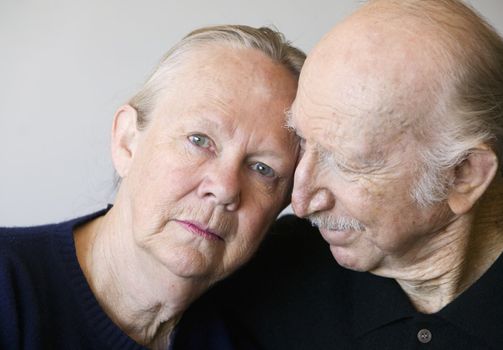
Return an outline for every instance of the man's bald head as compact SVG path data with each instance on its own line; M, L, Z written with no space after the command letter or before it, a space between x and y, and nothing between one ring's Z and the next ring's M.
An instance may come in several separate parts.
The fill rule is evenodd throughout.
M406 135L410 136L410 142L417 142L418 163L429 176L419 179L413 194L424 205L443 199L449 179L440 176L444 170L459 163L474 146L486 142L496 153L500 153L503 125L503 44L497 33L470 8L461 2L452 0L375 0L368 3L328 33L309 56L302 73L298 97L298 108L307 108L302 101L325 98L321 103L331 105L334 135L344 142L347 135L354 138L354 133L346 133L347 125L357 126L370 158L379 157Z

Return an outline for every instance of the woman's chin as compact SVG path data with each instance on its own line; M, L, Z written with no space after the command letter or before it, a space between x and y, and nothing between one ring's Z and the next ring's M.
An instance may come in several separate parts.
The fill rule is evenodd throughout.
M165 256L160 256L159 258L162 264L173 274L179 277L184 278L211 280L213 276L219 275L218 263L216 263L216 257L209 256L193 248L180 248L170 252L170 253Z

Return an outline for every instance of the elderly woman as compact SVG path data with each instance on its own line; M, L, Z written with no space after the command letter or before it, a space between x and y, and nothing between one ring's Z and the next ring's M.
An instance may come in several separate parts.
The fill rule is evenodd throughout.
M230 274L250 258L278 213L288 203L298 148L295 138L284 126L284 112L294 99L299 71L305 56L287 43L279 33L266 28L256 29L244 26L221 26L201 29L190 34L170 50L140 92L116 112L112 128L112 159L121 180L114 206L85 217L58 224L28 228L0 229L0 348L5 349L107 349L168 348L173 330L187 306L214 283Z

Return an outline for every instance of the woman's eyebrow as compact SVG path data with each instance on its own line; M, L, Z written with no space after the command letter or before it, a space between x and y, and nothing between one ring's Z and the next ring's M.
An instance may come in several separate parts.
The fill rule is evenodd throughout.
M196 117L192 117L190 123L192 126L199 127L203 129L213 130L217 130L221 131L226 134L230 134L229 126L228 123L222 122L217 121L210 117L204 116L194 116Z
M223 132L225 136L231 137L233 129L231 129L229 123L221 122L215 120L210 117L206 116L197 116L192 118L191 124L211 131L216 130ZM252 153L251 156L268 157L280 160L284 159L284 154L275 150L274 148L270 148L272 149L260 150Z

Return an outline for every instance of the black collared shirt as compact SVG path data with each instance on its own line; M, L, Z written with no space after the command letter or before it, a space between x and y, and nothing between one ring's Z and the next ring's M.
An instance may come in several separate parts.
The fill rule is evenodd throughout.
M387 349L503 349L503 257L499 258L487 272L472 286L439 312L429 315L418 313L398 284L394 280L348 270L338 266L318 232L304 221L291 216L280 219L252 262L229 279L220 284L204 297L189 311L186 321L181 323L182 333L186 337L197 337L199 345L209 344L215 336L223 338L236 349ZM196 323L199 328L206 329L205 335L191 330ZM212 332L212 324L219 324L218 331ZM213 311L208 319L208 306Z
M411 304L404 292L394 280L377 277L367 273L351 273L353 315L352 320L354 336L361 349L499 349L503 349L503 257L500 257L486 273L473 285L452 302L435 314L423 314L416 311Z

